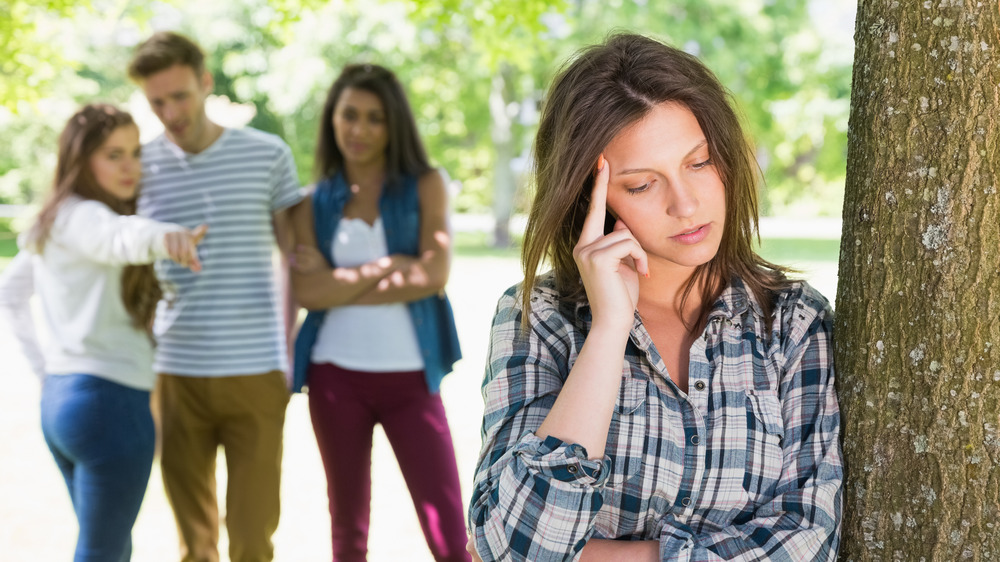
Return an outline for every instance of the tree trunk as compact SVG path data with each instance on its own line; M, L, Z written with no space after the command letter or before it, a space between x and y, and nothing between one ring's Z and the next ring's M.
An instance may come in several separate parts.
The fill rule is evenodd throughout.
M512 80L513 71L509 65L501 64L492 80L489 102L492 126L491 132L496 158L494 169L493 214L495 223L493 243L494 247L508 247L511 243L509 224L512 213L516 186L512 163L515 153L513 130L513 117L507 108L511 102Z
M843 420L842 431L847 470L841 560L1000 560L1000 194L1000 14L994 0L861 0L858 11L840 273L836 320L836 359Z

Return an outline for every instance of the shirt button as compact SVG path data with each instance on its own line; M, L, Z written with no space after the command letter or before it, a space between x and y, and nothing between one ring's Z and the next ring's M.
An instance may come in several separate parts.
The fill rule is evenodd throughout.
M576 474L577 470L577 468L575 465L571 465L567 467L567 471L571 474Z
M704 382L699 380L694 385L696 390L700 391L704 390L706 386Z
M690 440L692 444L696 445L699 444L700 440L699 436L697 434L693 435L692 435Z
M689 506L691 503L691 498L689 497L685 497L681 500L681 504L685 507Z

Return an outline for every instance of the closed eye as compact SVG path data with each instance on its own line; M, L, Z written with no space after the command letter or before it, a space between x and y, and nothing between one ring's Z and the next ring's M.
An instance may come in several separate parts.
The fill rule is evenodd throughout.
M710 158L706 160L692 165L692 168L696 170L700 170L714 164L713 160Z
M651 184L647 183L634 188L626 188L626 192L631 195L635 195L647 190Z

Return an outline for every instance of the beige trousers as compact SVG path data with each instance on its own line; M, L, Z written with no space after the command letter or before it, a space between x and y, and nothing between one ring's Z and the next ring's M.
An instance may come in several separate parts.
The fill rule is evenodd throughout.
M289 396L283 372L274 371L263 374L219 377L197 377L159 374L154 399L160 417L162 474L166 493L177 521L183 562L218 562L219 517L215 473L218 447L223 446L228 473L225 518L232 562L265 562L273 559L272 535L278 527L283 423Z

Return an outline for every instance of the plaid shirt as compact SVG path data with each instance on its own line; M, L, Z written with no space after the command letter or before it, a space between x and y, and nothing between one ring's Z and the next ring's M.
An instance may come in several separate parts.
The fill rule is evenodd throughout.
M835 560L839 542L843 472L839 442L840 417L835 391L831 340L832 314L826 299L805 283L796 283L777 296L772 327L768 331L760 306L739 280L734 280L713 306L703 334L690 348L689 390L685 394L674 384L637 313L623 360L622 379L603 460L589 460L582 446L533 435L552 406L583 345L591 323L589 306L560 300L551 276L544 276L533 291L529 328L522 329L519 287L510 288L499 301L494 320L483 389L484 400L483 441L469 513L469 524L483 560L575 560L589 538L659 540L662 560Z

